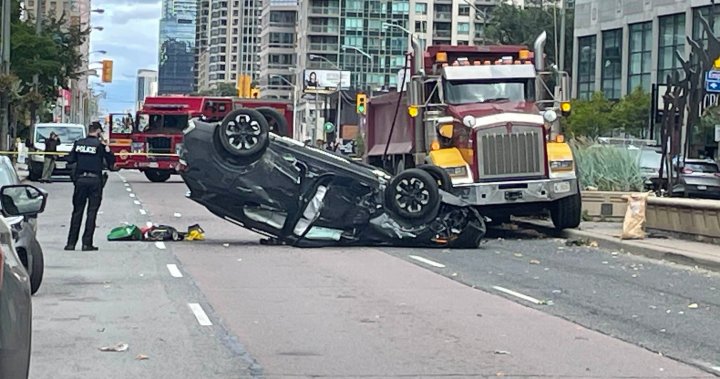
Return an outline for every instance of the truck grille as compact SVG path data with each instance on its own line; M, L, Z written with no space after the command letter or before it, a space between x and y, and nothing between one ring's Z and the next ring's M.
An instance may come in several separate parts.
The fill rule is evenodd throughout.
M153 153L166 154L175 153L172 149L172 142L171 138L163 137L152 137L146 139L148 146L148 153Z
M544 135L541 128L526 126L513 126L509 134L505 126L494 127L477 131L478 145L478 167L481 180L486 179L524 177L540 176L545 173L544 164Z

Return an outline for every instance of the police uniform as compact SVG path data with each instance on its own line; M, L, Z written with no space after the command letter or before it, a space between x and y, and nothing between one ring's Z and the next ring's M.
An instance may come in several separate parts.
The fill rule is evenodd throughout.
M93 245L93 238L96 225L96 217L101 202L104 183L103 167L105 163L108 168L112 168L115 162L115 157L108 146L102 143L98 137L89 136L75 142L72 149L68 155L68 163L75 165L73 176L74 186L73 201L73 209L67 243L65 250L74 250L79 236L83 213L87 204L87 216L85 230L82 239L82 251L97 250Z

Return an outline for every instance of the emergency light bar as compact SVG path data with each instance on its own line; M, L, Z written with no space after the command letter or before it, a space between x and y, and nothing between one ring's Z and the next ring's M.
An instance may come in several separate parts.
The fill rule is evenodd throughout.
M185 104L145 104L145 108L169 109L176 109L189 108L189 105Z

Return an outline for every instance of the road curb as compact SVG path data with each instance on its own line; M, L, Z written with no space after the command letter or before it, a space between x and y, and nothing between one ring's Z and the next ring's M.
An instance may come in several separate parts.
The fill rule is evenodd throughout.
M650 246L643 244L642 240L621 240L617 238L596 233L574 229L567 229L559 232L552 227L541 222L524 220L520 221L515 220L518 225L535 229L545 234L557 237L569 239L587 239L596 241L599 247L610 250L623 251L630 254L641 255L653 259L669 261L684 265L697 266L717 271L720 271L720 257L716 257L712 255L655 246Z

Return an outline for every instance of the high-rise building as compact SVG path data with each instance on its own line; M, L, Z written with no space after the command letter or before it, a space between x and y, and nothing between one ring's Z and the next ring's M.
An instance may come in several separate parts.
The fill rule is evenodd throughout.
M157 71L153 70L143 69L139 69L137 72L136 95L136 103L137 109L141 108L145 98L148 96L153 96L157 95L157 87L158 75Z
M261 13L261 26L259 59L260 57L259 86L261 97L266 98L274 98L289 99L292 95L292 88L288 83L295 83L294 68L296 64L295 36L297 11L298 4L297 0L270 0L264 2Z
M199 0L195 41L197 45L195 52L195 81L197 90L202 91L211 89L221 83L229 83L236 84L241 74L250 76L250 81L257 79L259 67L259 22L260 0Z
M196 35L195 24L197 5L195 0L162 0L162 16L160 23L158 82L158 90L160 94L185 94L193 92L195 79L193 71L194 66L195 40Z

